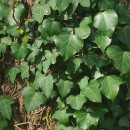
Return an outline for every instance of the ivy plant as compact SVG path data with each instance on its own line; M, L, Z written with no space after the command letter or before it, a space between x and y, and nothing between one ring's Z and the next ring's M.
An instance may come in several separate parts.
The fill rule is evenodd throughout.
M108 130L124 130L129 129L130 125L129 119L130 113L130 66L130 9L126 3L120 2L117 0L38 0L27 2L23 0L0 0L0 56L2 64L4 64L4 74L1 73L0 76L8 76L10 80L11 84L13 84L21 79L29 85L25 85L22 91L23 101L27 112L32 111L43 105L48 105L48 102L54 102L55 106L52 113L52 117L56 122L55 130L99 130L103 129ZM4 130L8 127L8 123L11 119L12 113L11 105L15 102L9 95L4 95L0 92L0 129ZM5 61L4 57L9 56L12 58ZM18 61L10 64L6 63L11 61ZM2 65L0 65L0 71L3 72Z

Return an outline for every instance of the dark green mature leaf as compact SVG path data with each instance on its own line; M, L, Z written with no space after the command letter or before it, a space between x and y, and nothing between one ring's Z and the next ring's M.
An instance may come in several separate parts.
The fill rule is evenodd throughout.
M0 96L0 107L1 105L0 110L0 114L5 118L9 120L11 119L12 112L11 105L12 104L14 103L12 99L10 98L12 97L6 96L2 96L4 95Z
M43 92L46 96L48 98L49 98L51 93L53 89L53 78L51 74L50 74L46 76L45 75L41 75L38 80L40 88L41 88Z
M122 83L123 83L122 79L116 76L112 75L113 76L106 76L102 78L101 79L100 84L101 82L101 86L100 89L104 96L105 96L109 99L114 100L116 97L119 91L119 88Z
M69 115L66 111L66 109L62 110L59 110L54 113L52 117L52 118L57 119L59 123L61 123L65 125L68 124L69 120L68 121Z
M130 34L130 25L126 26L124 28L120 29L120 31L118 33L118 39L129 47L130 47L130 41L129 43L130 40L130 36L129 38Z
M54 41L55 41L57 48L58 46L59 52L61 54L65 61L71 57L82 48L83 44L83 42L80 38L75 35L66 33L61 33L60 35L56 36L55 35Z
M29 52L28 48L24 45L20 45L19 43L13 42L11 45L11 49L13 54L16 59L21 59L27 56L28 52Z
M6 70L8 75L9 75L10 80L13 84L15 80L18 73L20 73L20 68L16 66L14 67L10 67L6 69L8 70Z
M101 11L108 9L114 9L116 5L116 0L99 0L98 2L98 6Z
M81 129L85 130L90 128L92 125L97 126L99 120L99 116L97 112L96 111L88 112L80 110L81 111L76 111L74 114L74 118L76 118L76 120Z
M8 125L7 119L6 121L5 119L0 117L0 130L5 130L5 129Z
M62 98L63 98L69 93L71 89L74 85L72 84L74 83L68 80L64 80L60 79L60 81L56 84L57 86L57 88Z
M105 12L100 12L95 15L93 23L94 27L96 27L98 30L103 31L114 31L116 26L117 26L118 22L118 17L117 13L113 10L112 9L108 9L108 10L103 11Z
M122 116L118 121L119 126L122 127L129 127L130 124L128 116L124 115L126 116Z
M98 81L96 80L91 80L87 86L86 84L86 88L85 86L81 91L81 95L82 94L87 97L90 101L95 102L102 102L101 95L99 88L100 85Z
M34 89L30 87L26 87L26 89L25 87L22 93L24 102L26 109L28 112L34 110L42 104L44 104L46 101L46 97L42 94L39 92L35 92L35 90Z
M130 66L129 68L130 60L130 52L128 51L122 51L120 47L115 45L111 45L113 46L108 47L107 52L108 57L112 59L114 67L117 69L123 74L130 72Z
M83 105L87 100L85 97L86 96L81 95L77 95L77 96L70 95L66 100L66 103L70 105L73 109L78 110L80 110L81 109Z
M2 53L6 53L6 45L1 43L0 44L0 55Z

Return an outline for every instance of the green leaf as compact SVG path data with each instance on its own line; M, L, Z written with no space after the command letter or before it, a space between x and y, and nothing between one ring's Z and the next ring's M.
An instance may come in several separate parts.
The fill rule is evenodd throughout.
M102 101L101 94L99 88L100 85L98 81L96 80L91 80L87 86L86 84L86 88L85 86L81 91L81 95L82 94L87 97L90 101L94 102L98 102L101 103Z
M49 36L52 36L57 34L60 33L62 28L60 27L62 27L60 23L56 21L49 19L45 19L42 24L42 27L40 31L42 34L44 30ZM43 30L43 31L42 32L42 30Z
M89 77L85 76L78 82L78 84L80 87L80 89L82 89L86 87L87 85L88 87L88 83Z
M120 47L115 45L110 45L112 46L108 47L107 52L108 57L112 59L114 67L118 70L123 74L130 72L130 66L129 68L130 60L130 52L126 51L122 51Z
M11 45L11 49L13 54L16 59L21 59L27 56L28 52L29 52L28 48L24 45L20 45L19 43L13 42Z
M42 22L44 14L45 15L50 15L51 14L51 10L49 6L46 4L42 5L35 3L37 4L34 4L32 8L32 12L33 16L32 16L34 20L38 21L40 24Z
M83 95L79 95L75 96L71 95L66 99L66 103L70 105L73 109L78 110L80 110L85 102L87 101L85 97Z
M20 68L16 66L15 67L11 67L7 68L7 70L6 71L9 76L11 82L12 82L13 84L16 79L17 74L20 73Z
M61 54L65 61L71 57L82 48L83 44L83 42L80 38L75 35L64 33L62 35L62 33L59 35L54 37L54 40L57 47L59 49L59 53Z
M20 35L18 32L18 26L7 26L6 28L6 32L12 36L17 37L21 36Z
M58 110L54 113L52 117L53 119L57 119L59 123L61 123L65 125L68 124L69 120L68 117L69 119L69 115L66 111L66 109L62 110Z
M114 0L101 0L99 1L98 2L98 6L101 11L108 9L114 9L116 5L116 1Z
M48 98L49 98L51 93L53 89L53 78L51 74L50 74L46 76L45 75L41 75L39 78L39 85L43 92L46 96Z
M122 127L129 127L129 118L125 115L126 116L122 116L118 121L119 126Z
M1 43L3 43L7 45L11 45L12 41L11 37L7 36L9 37L2 37L1 39Z
M22 62L20 67L21 71L21 75L22 79L29 78L29 67L28 62Z
M88 112L80 110L81 111L76 111L74 114L74 118L76 118L76 120L81 129L85 130L89 129L92 125L97 126L99 120L99 116L97 112L93 111L92 112Z
M6 45L1 43L0 44L0 55L2 53L6 53Z
M80 4L84 7L90 7L90 0L80 0Z
M118 35L118 39L129 47L130 47L130 45L129 40L130 42L130 36L129 38L130 34L130 25L129 25L127 26L126 26L123 28L119 30Z
M70 92L71 88L73 88L74 85L72 84L74 83L68 80L64 80L60 79L60 81L56 84L57 86L57 88L62 98L63 98Z
M34 89L30 87L26 87L26 89L25 87L22 93L24 102L26 109L28 112L34 110L42 104L44 104L46 101L46 97L42 94L39 92L35 92L35 90Z
M120 85L124 82L118 77L113 75L111 76L105 76L102 78L101 79L100 84L101 82L101 86L100 89L104 96L108 98L109 99L114 100L116 97L119 91L119 89Z
M103 11L105 12L100 12L95 15L94 18L93 24L95 28L96 27L98 30L103 31L114 31L116 26L117 26L118 22L118 16L114 10L110 9L108 10Z
M51 52L48 50L46 50L45 53L45 58L46 58L43 62L43 70L45 74L47 73L49 68L51 64L55 64L56 63L56 59L58 55L59 54L55 51Z
M95 38L94 43L98 44L97 45L102 51L103 53L105 51L106 47L108 47L111 42L111 39L109 37L101 35L97 35Z
M62 12L68 7L72 0L55 0L56 2L57 9L61 12Z
M5 119L0 117L0 130L5 130L5 129L8 125L7 119L6 121Z
M0 112L3 117L9 120L11 119L12 112L11 105L12 104L14 103L12 99L10 98L12 97L6 96L2 96L4 95L0 96L0 104L1 108L0 106Z

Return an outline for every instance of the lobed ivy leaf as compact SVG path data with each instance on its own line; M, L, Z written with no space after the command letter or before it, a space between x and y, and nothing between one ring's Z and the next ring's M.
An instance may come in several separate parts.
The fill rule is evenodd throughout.
M54 40L56 45L59 50L59 52L62 56L65 61L69 59L71 57L82 48L83 44L83 42L80 38L75 35L66 33L63 33L59 34L60 35L54 37Z
M34 89L30 87L25 87L27 88L24 88L23 92L22 90L23 100L27 111L29 112L33 110L34 110L40 106L40 105L45 103L47 99L46 98L43 94L39 92L35 92L35 90Z
M18 73L20 73L20 68L16 66L15 67L11 67L7 68L6 72L9 76L11 82L14 83L15 80Z
M103 11L105 12L100 12L95 15L94 18L93 24L95 28L96 28L101 31L114 31L116 26L117 26L118 22L118 17L117 13L113 10L112 9L108 9L108 10Z
M107 52L108 57L112 59L114 67L118 70L123 74L128 73L130 72L130 66L129 68L130 60L130 52L128 51L123 51L119 46L115 45L110 45L112 46L108 47Z
M88 87L88 83L89 77L88 76L84 76L78 83L78 84L80 87L80 89L86 88L87 85Z
M20 66L21 74L22 79L29 78L29 67L28 62L22 62Z
M87 100L85 97L86 96L81 95L77 95L77 96L70 95L66 100L66 103L70 105L73 109L78 110L80 110L81 109L83 105Z
M71 88L73 88L74 85L73 82L72 82L68 80L63 80L61 78L57 84L56 83L57 87L57 88L62 98L63 98L70 92Z
M86 83L86 88L85 86L82 90L81 88L81 94L82 94L86 97L91 101L93 102L97 102L101 103L102 101L101 94L99 89L100 83L96 80L91 80L88 84L88 86Z
M0 107L1 105L0 110L0 114L5 118L9 120L11 119L12 112L11 105L11 104L15 103L14 102L10 96L2 96L4 95L0 96Z
M110 76L106 76L102 77L100 81L101 85L100 89L104 96L108 98L109 99L114 100L116 97L119 91L119 88L122 83L123 83L122 79L116 76L112 75Z

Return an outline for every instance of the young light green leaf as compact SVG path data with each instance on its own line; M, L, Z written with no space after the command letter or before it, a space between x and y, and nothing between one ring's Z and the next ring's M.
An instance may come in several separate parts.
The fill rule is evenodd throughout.
M101 103L102 101L101 95L100 91L98 87L100 86L99 82L96 80L91 80L87 86L86 84L86 88L85 86L81 91L81 95L82 94L88 98L89 100L93 102L97 102Z
M88 130L92 125L97 126L99 120L99 116L97 112L96 111L88 112L80 110L81 111L76 111L74 114L74 119L75 117L78 124L82 130Z
M22 62L20 67L21 71L21 75L22 79L29 78L29 67L28 62Z
M45 74L47 73L49 68L51 64L55 64L56 63L56 59L58 55L59 54L55 51L51 52L48 50L46 50L45 53L45 58L46 58L43 62L43 70Z
M88 82L89 78L88 76L84 76L78 83L78 84L80 87L80 89L82 89L88 86Z
M95 38L94 43L98 44L97 45L102 51L103 53L105 51L106 47L108 47L111 42L111 39L109 37L101 35L97 35Z
M100 89L104 96L108 98L109 99L114 100L116 97L119 91L119 88L122 83L123 83L122 79L116 76L112 75L113 76L106 76L102 77L100 81L101 85Z
M59 123L61 123L65 125L68 124L69 120L69 115L66 111L66 109L62 110L58 110L54 113L52 117L53 119L57 119Z
M14 83L15 80L18 73L20 73L20 68L16 66L15 67L11 67L7 68L7 70L6 71L9 76L11 82Z
M39 85L43 92L46 96L48 98L49 98L51 93L53 89L53 78L51 74L50 74L46 76L45 75L41 75L39 78Z
M11 105L12 104L14 103L12 99L10 98L12 97L6 96L2 96L4 95L0 96L0 104L1 108L0 106L0 112L3 117L9 120L11 119L12 112Z
M60 54L61 54L65 61L69 59L71 57L82 48L83 44L83 42L80 38L75 35L70 34L66 33L62 33L59 35L54 37L54 40L56 45L59 50Z
M80 110L81 109L83 105L87 100L85 97L86 96L81 95L77 95L77 96L70 95L66 100L66 103L70 105L73 109L78 110Z
M128 51L122 51L122 50L119 46L115 45L110 45L112 46L108 47L107 52L108 57L112 59L114 67L118 70L123 74L128 73L130 72L130 66L129 68L130 60L130 52Z
M30 87L26 87L26 89L25 87L22 93L24 102L26 109L28 112L34 110L42 104L44 104L46 101L47 100L45 96L39 92L35 92L35 90L34 89Z
M72 84L74 83L68 80L64 80L60 79L60 81L56 84L57 86L57 88L62 98L63 98L69 93L71 89L74 85Z
M118 22L118 17L117 13L113 10L111 9L107 9L109 10L105 10L104 12L99 12L99 13L95 15L93 24L95 28L96 27L98 30L103 31L114 31L116 26L117 26Z
M29 52L28 48L24 45L20 45L19 43L13 42L11 45L11 49L13 54L16 59L21 59L27 56L28 52Z

